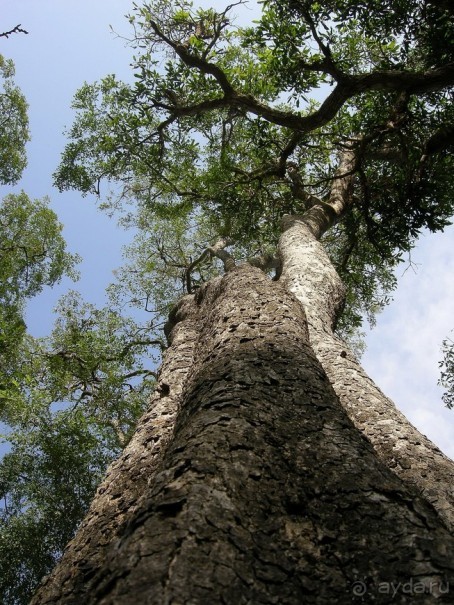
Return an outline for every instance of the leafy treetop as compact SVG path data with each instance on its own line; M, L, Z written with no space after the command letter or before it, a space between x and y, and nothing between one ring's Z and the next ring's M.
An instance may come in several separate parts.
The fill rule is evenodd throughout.
M387 300L387 294L394 286L393 267L412 246L421 229L443 230L453 212L453 184L444 177L453 170L453 21L449 3L407 1L366 3L349 1L318 2L287 0L282 2L264 1L261 19L247 28L235 26L231 15L243 2L232 4L224 10L196 9L187 1L156 0L135 6L129 19L133 29L135 85L121 83L112 75L95 84L84 84L75 97L76 118L55 181L60 190L72 187L100 195L102 180L109 180L121 194L103 202L108 210L122 209L124 222L154 233L160 221L184 221L193 238L187 249L179 242L184 265L176 282L169 263L162 269L185 292L191 281L180 278L210 241L226 236L236 258L254 255L273 257L282 215L303 212L312 207L326 208L336 180L350 178L348 211L329 220L318 235L323 235L329 253L347 285L349 306L343 326L357 327L364 312L371 317ZM354 163L348 175L337 172L343 153L354 153ZM173 256L176 243L170 228L168 240L161 242L161 258ZM325 98L321 103L310 98L314 91ZM137 209L127 213L127 202Z
M15 70L13 62L0 55L0 75L2 82L0 89L0 176L0 184L13 184L18 181L26 165L26 158L25 145L30 139L28 126L27 103L21 91L14 83L13 79Z

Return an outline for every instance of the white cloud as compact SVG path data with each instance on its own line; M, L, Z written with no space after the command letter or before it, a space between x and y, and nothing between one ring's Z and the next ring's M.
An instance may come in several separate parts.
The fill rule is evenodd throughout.
M426 435L448 455L454 458L454 412L445 408L441 400L442 390L437 385L439 374L438 362L442 359L441 344L454 327L454 274L453 270L454 228L450 227L444 234L435 235L427 234L422 237L417 248L412 254L412 262L417 263L416 274L411 267L402 275L393 302L378 319L378 327L367 335L368 348L363 360L364 367L380 387L422 433Z

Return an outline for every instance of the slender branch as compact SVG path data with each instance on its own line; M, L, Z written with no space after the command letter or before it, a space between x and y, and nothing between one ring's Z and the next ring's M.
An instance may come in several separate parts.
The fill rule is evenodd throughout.
M13 34L18 33L28 34L29 32L22 28L21 29L21 24L19 24L16 26L11 30L6 32L0 33L0 37L4 37L9 38L9 36Z
M106 424L111 427L114 431L117 438L119 444L122 448L126 445L127 441L126 435L124 431L122 430L120 422L118 418L110 417Z
M298 164L291 162L287 162L287 173L290 184L291 192L294 198L303 202L306 210L316 204L321 204L322 200L316 196L308 193L300 174Z
M214 32L211 41L207 45L203 52L203 57L205 60L209 53L214 47L219 39L223 30L227 27L229 21L227 18L227 14L236 6L246 3L242 0L231 4L226 7L222 13L217 14L214 23Z
M208 249L205 249L200 256L191 263L186 270L185 274L186 282L186 288L188 293L190 294L193 292L192 287L192 283L191 274L194 269L210 254Z
M119 359L124 359L129 351L133 348L137 346L159 346L162 352L165 348L165 347L161 340L154 339L147 339L143 340L136 340L132 341L123 347L118 355L104 358L103 361L108 362L115 361Z
M177 54L186 65L199 69L203 73L211 75L216 79L226 95L230 95L234 90L223 70L216 65L206 60L191 53L186 45L176 42L175 42L165 35L156 22L150 20L150 25L157 36L164 42L174 49Z
M307 10L303 10L302 13L305 19L308 24L312 34L324 57L323 61L315 62L308 68L312 71L321 71L329 74L332 76L338 81L346 75L338 68L333 59L329 46L324 43L316 28L314 21Z
M386 254L382 246L375 236L375 233L377 228L377 224L370 211L371 199L368 181L363 169L360 165L358 172L362 193L363 206L362 211L366 227L367 237L368 239L383 258L385 258Z
M348 245L343 254L342 260L340 264L340 269L343 273L346 271L350 258L355 249L357 244L357 238L355 230L354 234L349 236L349 241Z
M144 370L139 370L133 371L122 376L122 380L126 380L139 376L151 376L157 379L157 373L151 370L143 369Z

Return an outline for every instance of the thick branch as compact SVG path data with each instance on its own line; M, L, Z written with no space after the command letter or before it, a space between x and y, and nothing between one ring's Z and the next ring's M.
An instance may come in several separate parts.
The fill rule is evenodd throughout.
M346 102L358 94L371 90L401 91L416 94L428 93L445 88L454 84L454 62L440 68L424 72L412 73L401 71L380 71L354 76L347 76L341 79L339 83L325 100L317 111L305 116L276 109L260 102L251 95L246 95L236 92L231 97L230 103L238 107L242 107L254 114L264 118L273 123L304 133L310 132L330 122Z
M425 145L425 155L432 155L441 151L443 151L449 147L454 145L454 125L445 124L430 137L427 141Z
M232 243L232 241L229 237L225 238L221 238L212 246L205 249L200 256L191 263L187 269L185 274L186 280L186 285L188 293L192 293L192 287L191 272L206 258L215 256L223 261L224 265L224 270L227 272L231 270L235 267L235 262L232 256L223 249Z
M386 144L380 148L376 149L367 149L367 158L374 160L380 160L396 164L405 162L408 159L406 153L401 149Z
M265 254L253 257L248 259L247 261L251 266L259 268L265 272L272 270L272 269L279 270L281 266L281 262L279 258L270 254Z
M166 127L176 120L177 118L200 114L218 109L221 109L229 106L229 102L224 98L219 98L215 99L209 99L193 105L183 106L168 106L155 101L155 105L160 108L163 108L171 112L171 117L169 118L158 127L158 131Z
M381 70L363 74L349 76L340 72L336 72L338 84L317 111L305 116L289 111L280 110L263 103L250 94L244 94L234 89L226 74L221 68L207 60L192 53L186 45L173 41L164 34L155 22L151 22L151 26L158 37L172 48L186 65L215 78L224 93L222 98L209 100L193 106L171 108L174 116L192 115L223 107L238 107L278 125L303 133L308 133L330 122L346 102L358 94L371 90L381 90L422 94L442 89L454 84L454 63L450 63L442 67L424 72L416 72ZM329 56L329 49L325 48L325 62ZM325 72L332 75L332 64Z
M314 236L318 239L334 224L343 216L352 202L352 193L353 178L356 171L357 155L357 147L351 147L343 150L340 157L339 165L333 180L329 197L327 202L320 201L305 212L301 219L310 229Z
M435 132L425 143L423 154L420 159L417 177L417 180L421 180L427 163L430 156L444 151L450 147L454 147L454 126L445 124L445 125Z

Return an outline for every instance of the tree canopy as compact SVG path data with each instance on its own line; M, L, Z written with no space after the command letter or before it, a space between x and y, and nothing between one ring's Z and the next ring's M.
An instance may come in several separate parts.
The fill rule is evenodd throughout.
M97 309L85 303L74 293L70 293L59 303L59 318L51 335L45 339L36 339L26 335L21 340L12 374L14 389L10 388L3 406L1 418L9 427L7 437L10 447L0 463L0 492L3 502L0 512L0 592L8 603L27 603L39 580L52 568L83 517L108 463L119 454L133 431L137 417L144 409L153 385L153 372L144 369L141 357L152 344L146 335L141 335L132 321L123 318L109 308Z
M57 431L53 429L49 412L44 418L42 407L43 393L42 384L43 376L36 344L27 334L24 313L27 301L39 294L44 288L54 286L65 274L76 278L75 267L77 256L68 253L57 216L49 207L48 200L31 200L25 192L7 195L0 204L0 422L8 427L7 438L11 450L0 461L0 496L3 501L0 509L0 594L11 603L26 602L39 579L54 561L56 549L54 535L60 533L68 539L74 530L74 519L80 518L82 511L75 511L67 506L69 498L59 499L63 492L71 493L71 480L66 481L61 477L63 444L66 444L66 454L76 458L67 465L67 473L82 487L81 477L91 485L90 497L95 487L95 476L90 470L82 451L76 455L73 446L82 425L74 417L70 433L67 426ZM28 139L26 104L21 92L10 82L4 85L6 93L1 101L5 127L0 137L1 177L5 184L12 184L18 180L26 163L25 143ZM83 474L75 462L83 458ZM11 76L14 68L10 62L5 62ZM93 449L100 449L98 443L92 443ZM58 511L55 507L57 500L62 508ZM61 495L55 495L57 484ZM61 518L60 525L52 521ZM37 568L29 564L31 558Z
M13 62L0 55L0 76L2 80L0 90L0 114L1 118L0 139L0 184L13 184L18 181L26 164L26 157L25 146L30 138L28 125L27 104L22 92L14 83L15 68Z
M65 251L65 243L61 235L62 227L53 211L49 209L46 201L30 200L24 192L18 195L7 195L1 204L0 235L0 299L1 303L0 320L0 354L3 378L3 390L8 388L4 385L10 371L14 373L18 354L18 347L25 330L23 318L24 307L26 300L36 295L46 286L51 286L60 280L63 274L72 272L76 258Z
M110 76L95 84L84 84L75 97L76 118L55 181L62 190L69 187L100 194L103 179L121 186L120 203L132 202L139 210L128 218L134 225L152 229L156 220L185 220L192 235L192 249L186 255L186 265L217 236L228 236L237 257L272 253L276 244L280 217L325 202L337 169L339 154L350 148L355 150L354 182L350 209L324 237L331 255L348 286L350 306L343 326L358 327L363 313L371 315L384 304L394 284L393 267L412 246L421 229L442 230L452 214L452 186L443 176L452 170L452 82L452 24L449 7L435 3L406 2L371 6L356 2L264 2L261 20L251 27L236 27L231 16L242 2L218 12L213 9L194 9L191 3L162 1L137 5L129 20L133 26L135 85L127 85ZM161 248L167 252L176 248L164 236ZM112 210L117 206L112 199L105 205ZM325 100L313 101L314 91Z
M39 579L51 569L82 518L107 465L125 444L144 405L153 383L153 372L144 369L140 356L154 343L143 329L111 308L97 309L85 303L73 292L63 298L57 310L59 318L51 335L43 340L28 335L24 315L27 302L47 287L52 287L66 275L76 279L78 256L67 252L61 224L47 199L33 200L24 192L6 195L0 204L0 416L2 440L7 442L8 450L0 462L0 600L10 603L27 603ZM0 137L0 178L5 185L12 185L19 179L26 164L25 145L29 138L28 131L27 105L21 91L13 84L14 65L0 57L2 72L5 77L4 92L0 97L3 126Z

